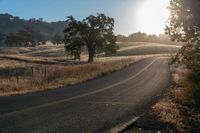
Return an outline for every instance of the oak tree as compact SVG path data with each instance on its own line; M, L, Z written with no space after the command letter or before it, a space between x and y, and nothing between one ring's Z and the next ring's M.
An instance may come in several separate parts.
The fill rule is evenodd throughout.
M74 57L80 58L81 50L82 52L83 47L86 47L88 51L89 57L88 62L93 62L95 54L98 52L103 52L106 54L115 54L117 50L116 41L116 37L113 32L114 28L114 19L104 15L105 14L97 14L97 16L92 15L81 21L76 20L73 16L69 16L67 21L68 25L64 32L65 38L65 47L66 51L71 53L71 55L76 56Z

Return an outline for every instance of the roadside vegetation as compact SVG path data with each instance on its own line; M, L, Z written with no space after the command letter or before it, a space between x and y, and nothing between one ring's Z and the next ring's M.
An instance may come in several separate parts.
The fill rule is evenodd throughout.
M157 56L170 56L170 54L154 54L150 55L143 53L143 55L132 56L127 54L120 56L110 56L106 57L102 56L98 57L95 56L93 63L87 63L88 55L83 52L81 55L80 62L79 60L75 60L71 56L66 54L65 51L64 46L62 45L55 46L55 45L48 44L35 47L28 47L24 48L22 47L4 48L0 48L1 53L0 58L1 63L0 66L0 96L4 96L16 94L20 94L32 92L58 88L75 84L106 75L123 68L135 62L145 58ZM130 47L137 46L137 43L133 43ZM126 43L121 45L125 45L126 48Z
M24 93L36 91L40 91L50 89L62 87L71 85L86 81L92 79L108 74L114 71L119 70L143 58L141 57L136 58L134 57L126 57L116 58L101 58L97 59L94 63L87 64L82 62L74 64L63 65L59 64L49 65L31 63L27 63L19 61L9 60L5 59L1 59L0 72L1 73L0 80L0 96L4 96L8 95Z
M173 54L179 50L181 46L176 46L174 45L153 43L131 42L132 43L122 42L118 43L116 42L118 38L113 34L114 26L114 19L104 15L105 14L98 14L95 16L92 15L81 21L76 20L73 16L68 16L66 28L63 35L56 33L47 36L49 37L44 37L36 30L26 27L13 33L1 35L2 39L1 43L6 43L5 47L0 47L0 96L25 93L45 90L63 87L79 83L99 77L121 69L141 59L154 56L168 56ZM43 24L42 20L31 20L29 23L33 22ZM137 41L141 37L136 34L131 36ZM20 18L14 18L14 20Z
M171 67L175 83L175 85L169 95L154 106L153 110L160 120L166 123L173 125L175 127L171 127L171 129L176 129L173 131L186 132L200 132L199 124L200 126L200 14L199 16L200 8L200 1L196 0L186 1L188 0L171 0L171 16L170 20L171 20L169 25L166 29L166 33L169 35L172 40L177 41L184 42L185 44L180 50L177 55L172 58L172 63Z
M134 52L134 48L139 46L140 43L133 43L129 44L123 43L117 43L119 50L117 51L123 50L126 54L119 56L104 56L102 55L94 57L94 63L87 63L88 57L87 53L83 52L82 51L80 60L74 60L74 57L66 53L65 50L64 45L53 45L49 43L45 45L41 45L34 47L11 47L13 48L4 47L0 48L1 53L0 56L0 84L0 95L2 96L32 92L36 91L40 91L62 87L82 82L102 76L121 69L135 62L145 58L158 56L169 56L172 54L164 54L166 53L158 54L153 54L149 55L145 53L148 51L145 51L139 55L132 56L132 55L125 52L131 48ZM148 49L149 45L152 45L153 48L155 46L147 43L142 46L144 49ZM166 47L169 45L165 45Z
M143 133L150 132L148 133L155 132L172 132L188 133L192 132L197 133L200 131L199 124L200 126L200 115L199 104L197 104L199 97L193 97L194 93L198 93L198 94L195 95L199 95L198 91L194 90L195 89L189 85L194 84L192 83L190 78L191 72L186 66L178 64L175 64L171 65L171 71L174 83L171 87L169 92L168 92L159 99L151 108L148 112L147 112L128 129L124 132L126 133L133 132Z
M172 40L177 41L185 42L186 43L181 49L175 57L173 58L172 63L176 64L176 63L180 66L185 66L185 71L187 71L187 73L183 75L185 79L182 84L184 86L184 90L182 92L185 97L187 101L194 105L198 108L200 108L200 53L200 16L199 14L200 10L199 5L200 7L200 1L196 0L189 1L185 0L171 0L171 6L170 4L171 14L170 23L167 27L165 32L169 35Z
M194 132L200 132L200 82L200 14L199 16L200 8L200 0L171 0L170 7L171 12L170 23L166 29L166 34L168 34L173 41L178 41L184 43L184 45L175 56L172 57L171 64L171 70L173 77L174 83L169 93L159 100L156 104L152 106L152 109L139 119L128 132L130 131L141 132L153 132L151 131L160 132Z

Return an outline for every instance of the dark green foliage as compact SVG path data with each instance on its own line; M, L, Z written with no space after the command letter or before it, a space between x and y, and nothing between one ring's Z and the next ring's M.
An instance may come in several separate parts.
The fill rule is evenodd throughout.
M5 40L5 34L4 36L1 32L0 35L0 44L4 42Z
M187 80L184 84L185 88L184 90L184 94L188 100L188 103L191 103L200 109L200 85L199 79L193 72L189 74L187 78Z
M129 40L132 42L142 42L143 40L143 43L145 39L146 41L147 34L139 32L138 33L134 33L130 35L129 36Z
M184 63L191 69L198 73L200 72L198 68L200 68L199 66L200 58L199 51L200 53L200 13L199 15L200 9L200 1L198 0L189 0L191 1L185 0L171 0L170 8L171 10L171 14L170 23L166 28L166 33L170 36L172 40L182 41L183 42L187 42L187 44L180 50L178 54L179 60L180 60Z
M0 40L1 42L4 38L2 33L0 33Z
M22 30L21 30L15 34L13 33L12 33L7 36L6 41L7 46L11 46L9 47L16 46L21 46L26 47L31 46L35 46L36 43L34 38L33 31L32 33L31 29L27 28Z
M177 55L178 58L177 58L179 62L184 63L192 72L191 71L191 76L187 77L189 78L189 85L187 85L188 93L191 93L190 96L195 102L196 103L200 105L200 53L200 1L198 0L171 0L170 8L171 10L171 16L169 25L166 28L166 33L170 36L172 40L176 41L187 42L187 44L181 49Z
M67 23L68 22L63 21L55 22L51 22L51 23L43 21L42 18L36 19L34 18L29 20L25 20L18 17L13 16L9 14L0 14L0 32L5 35L8 36L10 33L15 34L20 30L24 29L27 27L31 27L31 28L33 32L35 37L35 41L38 42L44 43L45 42L52 39L52 37L56 34L60 34L58 35L63 36L63 32L66 27Z
M52 37L52 40L51 40L53 44L57 44L55 45L62 44L64 42L64 38L60 35L57 33Z
M185 65L186 64L189 69L191 69L199 80L200 82L200 43L193 43L193 45L188 45L188 46L183 48L181 52L183 57L183 61Z
M172 42L168 36L164 34L160 34L159 36L155 35L148 35L144 33L138 32L136 33L134 33L128 36L118 35L117 36L117 41L120 42L144 42L159 43L170 44L174 44L176 43Z
M80 54L84 46L86 46L88 50L89 57L88 62L93 62L94 55L98 53L105 52L105 54L115 54L117 50L116 42L116 38L113 32L114 28L114 19L106 16L103 14L97 14L97 16L92 15L81 21L79 21L75 20L72 16L69 16L67 22L68 22L68 26L65 30L64 32L65 36L65 45L66 51L77 58L80 58Z
M200 5L200 1L198 0L171 0L170 8L171 12L170 23L166 28L166 33L170 36L172 40L175 40L185 42L189 42L191 43L198 40L200 35L200 31L199 33L200 27Z
M129 38L123 35L117 35L117 41L120 42L129 42Z

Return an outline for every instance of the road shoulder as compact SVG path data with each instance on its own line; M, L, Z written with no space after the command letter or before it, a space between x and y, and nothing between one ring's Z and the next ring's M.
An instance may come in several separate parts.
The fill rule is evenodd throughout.
M155 132L167 132L171 133L178 132L182 133L186 132L190 132L199 133L200 131L199 124L200 126L200 111L196 108L193 106L184 103L181 99L182 92L184 88L183 86L174 79L174 83L171 87L169 91L162 97L152 106L151 105L151 109L142 116L127 129L123 132L128 133L136 132L139 133L143 133L150 132L148 133Z

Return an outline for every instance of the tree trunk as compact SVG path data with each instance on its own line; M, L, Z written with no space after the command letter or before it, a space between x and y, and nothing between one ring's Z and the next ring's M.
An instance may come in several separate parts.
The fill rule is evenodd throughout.
M88 49L89 56L88 63L92 63L94 60L94 56L95 54L94 50L90 49Z

